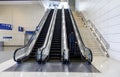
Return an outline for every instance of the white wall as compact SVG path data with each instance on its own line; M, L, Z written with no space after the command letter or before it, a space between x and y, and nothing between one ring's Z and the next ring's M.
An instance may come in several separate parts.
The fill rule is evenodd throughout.
M48 0L41 0L42 3L46 11L47 9L48 7L49 9L49 5L50 1Z
M81 11L87 20L91 20L96 27L103 36L107 41L110 45L110 47L109 52L108 52L111 57L116 59L119 60L120 60L120 0L76 0L76 9L77 11Z
M68 0L68 3L72 11L75 11L75 0Z
M44 14L45 11L43 6L38 4L25 4L23 5L0 5L0 23L6 23L11 24L13 25L13 29L12 31L4 30L0 30L0 37L7 36L12 36L13 38L13 39L8 41L7 39L4 43L6 44L4 45L24 45L24 36L25 36L24 34L25 32L18 32L18 26L20 26L24 27L24 29L25 31L28 30L35 30L35 28L39 23L41 19Z

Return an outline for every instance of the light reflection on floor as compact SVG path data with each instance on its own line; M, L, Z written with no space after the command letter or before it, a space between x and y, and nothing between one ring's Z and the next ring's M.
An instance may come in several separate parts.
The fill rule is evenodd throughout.
M22 72L82 72L87 73L85 72L91 73L95 72L93 73L99 73L100 71L96 69L93 65L85 63L86 62L82 63L78 63L78 62L68 64L68 65L63 64L59 62L60 63L56 62L53 62L49 63L51 62L44 64L39 64L35 62L25 62L27 63L17 64L11 67L4 71L11 71L9 72L14 71L19 72L17 71Z

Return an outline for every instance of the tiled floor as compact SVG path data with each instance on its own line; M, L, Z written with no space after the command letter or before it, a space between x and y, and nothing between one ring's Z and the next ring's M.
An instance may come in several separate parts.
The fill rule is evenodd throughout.
M77 19L77 23L80 27L82 37L83 37L85 45L90 48L92 49L93 53L93 60L92 64L100 71L100 73L96 73L92 72L93 73L83 72L85 73L81 72L0 72L0 77L120 77L120 61L115 60L111 58L108 58L104 56L103 51L99 46L99 45L88 28L84 27L84 26L80 17L79 17L74 14L74 16L76 16L75 18ZM1 65L0 63L0 67L2 67L5 65L1 66ZM85 35L87 36L84 36ZM9 63L8 64L9 66Z

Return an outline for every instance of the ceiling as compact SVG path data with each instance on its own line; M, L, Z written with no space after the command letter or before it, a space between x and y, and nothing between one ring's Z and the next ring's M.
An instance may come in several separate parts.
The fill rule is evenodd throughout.
M0 0L1 1L43 1L41 0ZM68 1L66 0L47 0L50 1Z
M9 5L22 4L39 4L40 1L54 1L67 2L69 0L0 0L0 5Z

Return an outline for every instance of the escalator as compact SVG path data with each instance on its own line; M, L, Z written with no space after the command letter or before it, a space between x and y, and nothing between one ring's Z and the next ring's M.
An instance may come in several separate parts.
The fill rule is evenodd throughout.
M16 49L13 56L14 61L18 62L16 63L21 63L25 61L32 62L30 61L35 61L36 57L36 55L38 48L39 48L44 44L45 40L49 27L51 20L53 15L54 9L52 9L45 12L47 13L45 13L47 16L44 15L43 17L44 17L39 24L39 25L36 29L34 34L32 36L28 43L23 47ZM41 26L43 27L40 27Z
M67 40L69 51L69 57L70 61L77 62L85 61L83 59L83 57L80 50L78 45L77 40L73 26L71 19L70 14L68 9L63 10L65 11L65 16L66 26L67 36ZM72 35L72 39L74 36L74 44L72 44L72 48L71 49L70 42L71 44L70 39L71 39L70 35L72 32L73 37Z
M36 55L35 55L38 49L39 48L43 45L47 34L48 30L51 20L54 10L55 9L51 9L51 10L43 26L42 30L39 35L33 48L31 54L30 52L30 57L33 58L35 58Z
M81 65L80 63L73 63L75 62L79 62L84 61L84 60L79 47L78 44L79 43L76 43L74 47L75 51L76 52L71 51L70 49L69 42L69 38L67 38L67 42L66 45L67 43L66 47L68 44L69 54L69 58L72 63L68 66L69 65L65 65L61 64L61 59L64 54L61 57L62 46L60 46L64 43L61 44L62 40L61 38L63 30L62 32L61 30L63 26L62 25L62 13L63 13L61 9L56 10L54 16L56 16L56 18L52 17L53 13L54 10L52 9L47 17L47 18L40 33L41 34L39 34L34 46L33 47L32 51L31 52L29 60L26 60L29 62L25 62L19 65L18 64L14 65L11 67L5 70L6 71L31 71L29 72L42 71L40 72L44 71L47 72L47 71L51 72L52 71L56 72L57 71L61 72L65 71L66 72L70 71L70 72L74 71L77 72L75 71L82 71L80 70L79 70ZM51 21L51 17L52 18L56 19L52 21L55 22L50 26L52 26L51 28L51 32L53 32L51 36L52 40L51 39L49 40L50 44L48 43L46 43L49 47L50 48L45 48L48 49L49 53L45 59L45 61L47 61L49 62L45 64L41 64L41 65L34 61L33 60L35 57L36 51L37 53L38 48L42 47L43 44L45 44L44 42L47 34L48 30ZM72 32L75 34L75 33L72 22L69 11L68 9L65 9L65 21L67 37L69 37L69 34ZM75 36L75 41L77 42L77 37ZM46 51L48 50L44 50Z
M54 31L52 41L50 50L48 62L49 60L50 62L53 61L51 62L55 61L59 61L57 62L61 61L61 32L62 18L62 10L60 9L58 9L55 23Z

